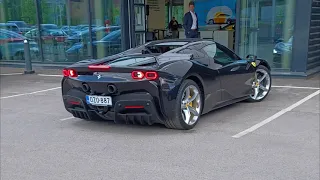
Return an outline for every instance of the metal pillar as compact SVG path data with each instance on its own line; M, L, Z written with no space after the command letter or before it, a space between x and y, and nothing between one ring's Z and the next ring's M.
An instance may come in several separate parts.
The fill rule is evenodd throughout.
M235 36L235 51L238 55L239 54L240 38L241 40L240 35L240 20L241 12L240 14L241 6L241 2L242 1L238 0L236 2L236 20L235 31L236 29Z
M121 38L122 50L124 51L133 47L134 47L135 41L135 23L134 19L135 15L134 8L134 0L121 0L121 17L120 15L121 21Z
M272 0L272 26L271 30L272 34L272 41L275 41L275 22L276 18L275 20L276 14L276 0Z
M34 0L34 2L36 6L36 14L37 22L38 34L37 36L39 48L40 58L41 61L44 62L43 50L42 41L42 35L41 31L42 17L41 4L40 0Z
M130 48L130 38L128 31L129 33L129 26L127 22L129 21L129 15L128 4L128 0L121 0L121 8L120 12L121 14L120 18L121 18L120 22L121 28L121 39L122 51L124 51Z
M92 1L91 0L87 0L88 6L87 4L88 10L88 14L89 30L89 35L88 50L88 54L89 58L93 58L93 48L92 44L93 40L92 35L92 9L91 5Z
M24 73L27 74L32 74L35 72L32 69L31 59L30 48L28 40L24 40L24 54L25 64L26 64Z
M66 9L67 23L68 27L69 26L71 25L71 0L67 0Z
M174 0L170 0L169 2L168 9L169 7L168 12L168 16L169 14L168 19L169 17L168 22L170 22L173 16L172 14L173 2L172 1Z

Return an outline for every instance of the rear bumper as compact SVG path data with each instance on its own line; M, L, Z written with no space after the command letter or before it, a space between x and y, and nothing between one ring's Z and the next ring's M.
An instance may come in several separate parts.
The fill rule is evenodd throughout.
M73 90L67 95L63 95L63 100L66 110L68 111L75 117L83 119L96 120L100 119L105 120L111 120L116 123L139 124L146 124L150 125L158 123L163 124L164 122L164 118L160 111L160 107L154 101L151 95L147 93L133 93L116 96L112 97L113 105L109 107L100 107L94 106L87 104L85 98L86 94L82 92L77 90Z

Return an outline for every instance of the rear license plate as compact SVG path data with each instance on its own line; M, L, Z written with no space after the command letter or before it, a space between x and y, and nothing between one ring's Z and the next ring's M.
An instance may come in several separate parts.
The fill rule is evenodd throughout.
M109 96L94 96L88 95L87 94L86 99L87 104L89 104L97 106L112 106L112 98Z

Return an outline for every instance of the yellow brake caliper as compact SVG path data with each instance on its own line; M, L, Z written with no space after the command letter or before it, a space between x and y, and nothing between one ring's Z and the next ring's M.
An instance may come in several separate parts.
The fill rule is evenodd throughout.
M191 102L186 105L192 107L192 102ZM189 100L191 97L192 96L189 96Z

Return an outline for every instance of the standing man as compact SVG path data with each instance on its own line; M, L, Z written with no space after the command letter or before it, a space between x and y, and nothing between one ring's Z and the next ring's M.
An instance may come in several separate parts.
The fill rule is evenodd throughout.
M192 0L189 4L189 12L187 12L184 16L184 22L183 24L185 31L186 38L198 38L198 19L197 15L194 10L195 6L194 2Z
M169 24L169 28L172 32L172 37L173 39L178 38L178 23L176 19L174 18L176 17L173 17Z

